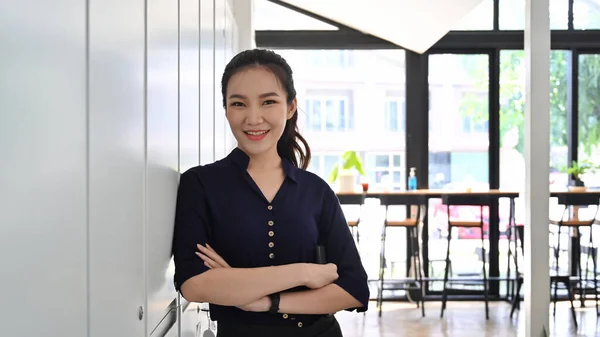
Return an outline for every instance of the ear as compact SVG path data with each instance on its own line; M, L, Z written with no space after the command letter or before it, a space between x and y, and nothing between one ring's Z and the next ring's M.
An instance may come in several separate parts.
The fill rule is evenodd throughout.
M287 118L288 120L292 118L297 109L297 98L294 98L292 102L289 104L288 109Z

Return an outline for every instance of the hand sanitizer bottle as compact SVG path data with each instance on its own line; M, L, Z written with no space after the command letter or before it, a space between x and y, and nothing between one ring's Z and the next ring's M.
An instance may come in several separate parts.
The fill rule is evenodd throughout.
M408 181L408 190L415 190L417 189L417 185L416 168L411 166Z

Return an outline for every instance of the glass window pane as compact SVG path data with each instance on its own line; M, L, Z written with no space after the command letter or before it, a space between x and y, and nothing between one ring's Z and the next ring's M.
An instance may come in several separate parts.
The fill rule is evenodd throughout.
M578 91L579 129L578 135L579 139L579 143L578 156L579 162L587 162L600 168L600 72L600 54L587 54L579 56L579 75L578 79L579 87ZM590 171L581 178L587 187L600 187L600 171Z
M322 174L324 173L320 171L321 157L322 156L318 155L313 154L311 158L311 160L309 166L307 170L320 176L324 175Z
M500 189L514 191L523 191L525 183L524 132L525 82L526 73L524 51L520 50L502 50L500 56L500 163ZM568 182L568 176L560 170L567 164L567 93L568 89L567 80L569 51L553 50L550 55L550 117L551 121L550 132L550 166L549 185L551 190L565 190ZM508 224L509 204L506 200L499 200L499 212L501 236L500 246L507 246L505 231ZM517 199L515 210L516 225L522 225L525 220L525 212L523 200ZM556 205L555 200L550 200L550 210L551 218L557 212L562 212L562 207ZM506 260L506 252L501 252L500 262Z
M499 0L499 28L502 30L524 30L525 26L525 0ZM550 28L559 30L560 29L568 29L568 0L550 0Z
M254 0L254 29L257 30L337 30L338 28L323 22L273 3L266 0Z
M484 0L460 21L456 28L452 29L458 31L487 30L493 30L494 0Z
M429 178L430 188L462 191L471 190L485 190L489 188L489 163L488 144L489 135L484 126L489 119L489 55L435 54L429 57L429 86L432 102L429 113L429 120L435 121L431 126L433 130L429 134ZM442 205L440 199L430 199L429 208L429 237L430 277L443 277L445 264L435 261L444 261L446 252L448 231L447 220L449 215L446 206ZM481 265L472 261L480 261L481 242L479 233L460 230L454 234L450 253L452 257L452 267L454 275L481 275ZM450 211L450 216L471 220L480 218L479 208L458 207ZM436 282L430 284L431 290L440 290L441 284Z
M385 168L389 167L389 156L387 155L378 155L376 156L375 157L375 163L376 167L385 167Z
M399 155L394 155L393 158L393 164L394 168L401 168L401 156Z
M573 24L575 29L600 29L600 0L574 0L573 9L573 20L574 20Z
M330 174L332 170L334 165L340 160L340 157L336 155L324 155L324 166L321 178L322 178L326 180L329 178L329 174Z

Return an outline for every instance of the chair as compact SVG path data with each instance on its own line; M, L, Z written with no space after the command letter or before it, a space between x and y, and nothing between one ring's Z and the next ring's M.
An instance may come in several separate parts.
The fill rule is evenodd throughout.
M424 300L424 296L423 271L421 259L421 254L419 241L420 237L419 232L420 225L426 213L427 199L424 195L413 195L409 194L391 194L382 196L381 200L381 204L385 206L385 218L382 230L381 243L378 297L377 298L377 304L380 318L382 314L383 290L392 290L403 289L412 294L412 299L416 301L417 305L421 307L422 316L425 317ZM394 280L394 283L405 286L401 288L390 287L384 288L384 273L386 265L386 259L385 255L387 227L405 228L407 233L408 251L411 255L407 257L407 262L410 267L407 279ZM403 220L392 220L388 219L388 210L389 206L407 206L408 210L412 206L416 206L416 213Z
M558 204L564 207L561 218L557 220L551 219L550 224L558 227L555 234L556 240L556 245L554 248L554 263L553 267L556 271L556 275L551 278L551 286L554 285L553 304L553 314L555 314L557 297L557 283L564 283L560 279L568 276L570 281L570 275L560 275L559 257L560 255L560 235L564 227L576 230L576 237L581 241L581 228L588 228L590 232L589 239L589 247L591 251L595 251L593 241L593 236L592 227L595 222L598 212L599 200L598 196L584 193L565 193L557 196ZM585 291L588 289L590 281L593 283L597 314L600 314L598 305L597 262L595 254L587 254L585 266L585 271L582 271L580 253L581 249L577 249L576 253L577 283L581 300L583 304L585 297ZM579 218L579 207L597 206L594 216L583 220ZM589 280L589 261L590 257L592 258L593 270L593 279ZM571 281L567 287L567 291L571 293Z
M360 207L363 205L367 194L356 194L350 193L352 194L338 194L338 199L341 205L357 205ZM361 220L360 216L356 219L348 220L348 225L350 229L352 234L356 239L357 246L360 248L360 236L359 227Z
M486 253L484 241L484 225L483 208L490 205L491 198L487 194L473 194L442 194L442 203L447 206L448 212L448 241L442 295L442 305L440 317L443 317L446 306L448 291L447 285L449 280L450 258L450 248L452 232L452 228L480 228L482 246L481 254L485 308L486 319L489 319L488 284L486 265ZM451 208L454 206L475 206L479 207L479 220L463 219L452 219L451 215Z
M577 326L577 322L575 310L573 302L573 297L570 278L569 276L550 276L550 282L556 284L560 283L564 285L567 291L569 300L571 305L571 314L576 327ZM523 283L524 279L522 273L518 272L518 269L516 269L516 280L517 282L516 293L513 294L513 298L511 307L510 318L512 318L516 309L520 309L520 293ZM511 234L511 238L515 240L515 250L517 247L517 241L521 241L521 253L524 257L524 226L515 226L516 230ZM517 264L516 255L515 251L515 259L514 263ZM554 310L557 303L554 301ZM556 299L556 293L554 297Z

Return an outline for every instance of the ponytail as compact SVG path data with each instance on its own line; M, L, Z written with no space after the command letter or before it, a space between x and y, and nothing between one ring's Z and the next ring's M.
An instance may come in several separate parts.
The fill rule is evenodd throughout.
M286 121L285 127L282 135L277 144L277 148L279 155L288 160L295 166L302 169L307 169L310 163L311 155L310 147L304 137L299 133L297 125L298 114L297 109L291 118Z

